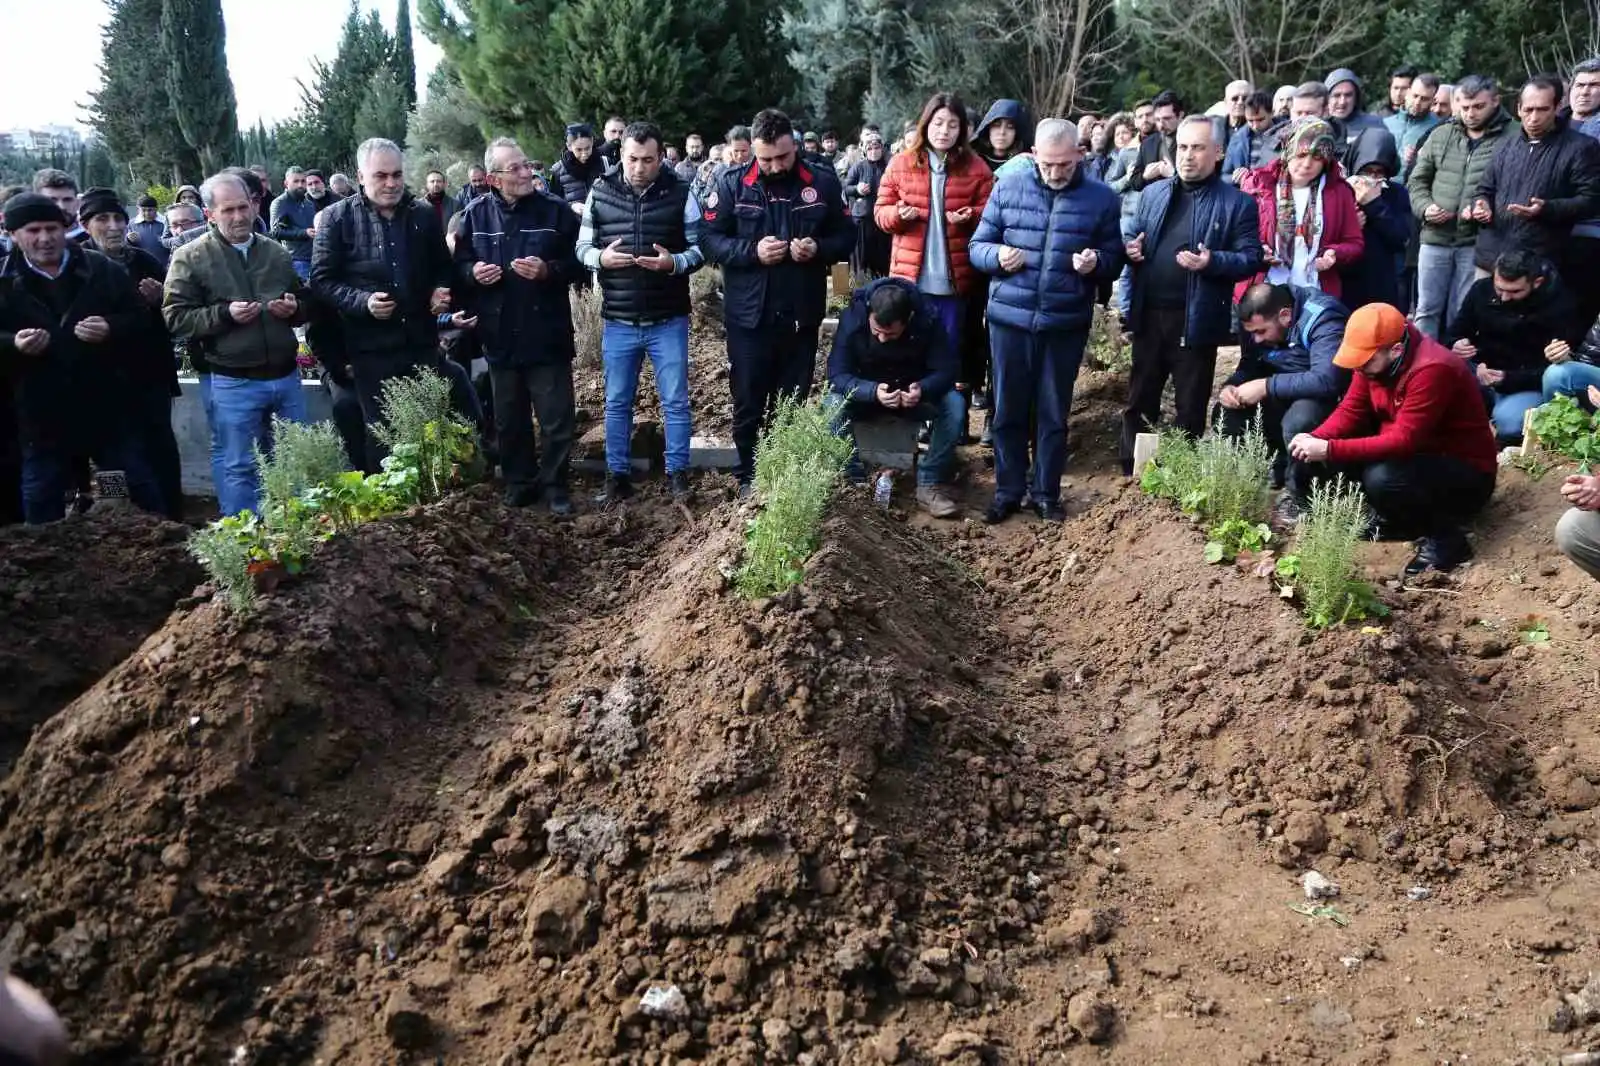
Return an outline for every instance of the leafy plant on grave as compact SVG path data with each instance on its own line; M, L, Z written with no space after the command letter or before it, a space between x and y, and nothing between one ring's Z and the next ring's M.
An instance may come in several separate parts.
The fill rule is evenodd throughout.
M1205 560L1212 564L1235 561L1243 552L1259 554L1266 550L1272 540L1272 531L1266 523L1251 523L1242 519L1229 519L1213 527L1209 532L1204 554Z
M189 551L205 569L212 583L236 612L246 613L256 605L254 573L259 564L267 560L269 555L260 521L254 513L246 511L241 514L222 518L191 534L188 544Z
M1252 548L1248 542L1259 540L1258 526L1264 527L1270 510L1269 485L1272 458L1258 419L1251 422L1242 437L1230 438L1215 432L1196 442L1177 429L1164 429L1159 435L1156 453L1141 475L1141 489L1151 495L1172 501L1202 524L1208 531L1207 559L1214 562L1235 557L1242 548L1259 551L1266 541ZM1221 554L1210 546L1211 542L1221 545Z
M741 594L753 598L775 595L802 581L804 560L815 550L826 505L841 478L851 453L851 441L834 433L833 426L837 400L825 399L803 404L788 396L779 402L768 429L758 444L754 485L762 507L747 529L744 559L735 581Z
M1132 365L1131 346L1124 341L1120 317L1108 308L1096 305L1093 310L1093 317L1087 344L1087 353L1092 366L1102 370L1120 374L1130 373Z
M1559 394L1549 402L1535 409L1531 422L1533 432L1543 448L1577 461L1582 472L1587 473L1600 463L1600 413L1592 415L1585 411L1573 397Z
M413 375L390 379L384 383L380 403L384 420L372 432L400 463L413 466L418 474L416 503L436 502L450 488L473 478L480 461L474 428L454 412L451 403L451 382L441 375L425 369Z
M1297 525L1293 552L1276 560L1276 574L1283 594L1300 600L1307 624L1316 630L1389 615L1389 608L1380 601L1371 585L1357 576L1357 550L1368 529L1368 510L1360 489L1340 478L1315 484L1308 509Z

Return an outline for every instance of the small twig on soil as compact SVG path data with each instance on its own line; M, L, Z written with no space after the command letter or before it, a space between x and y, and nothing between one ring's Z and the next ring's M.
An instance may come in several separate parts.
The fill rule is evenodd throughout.
M307 858L315 862L324 863L336 862L339 857L336 853L329 856L319 856L315 854L308 848L296 837L292 836L289 838L296 848Z
M1461 591L1449 589L1425 587L1416 587L1401 585L1401 591L1411 593L1426 593L1439 594L1453 596L1460 596L1464 594Z
M492 886L484 891L469 898L469 902L475 902L488 896L495 894L512 886L516 883L517 878L513 877L505 881Z
M1432 747L1435 753L1427 762L1438 762L1439 772L1435 785L1434 796L1435 817L1442 817L1444 812L1443 797L1443 788L1449 773L1449 760L1456 754L1485 735L1488 730L1483 730L1459 742L1447 751L1440 740L1424 734L1402 734L1399 739L1405 739L1422 741Z

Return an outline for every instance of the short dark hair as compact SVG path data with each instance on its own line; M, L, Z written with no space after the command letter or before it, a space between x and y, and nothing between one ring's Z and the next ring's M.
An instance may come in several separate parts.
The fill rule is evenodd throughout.
M619 115L613 114L607 118L605 124L608 125L614 122L623 122L626 128L627 123L626 119Z
M1141 98L1134 101L1130 108L1130 111L1136 111L1140 108L1153 105L1153 101L1148 98Z
M1431 73L1422 73L1414 76L1412 80L1414 86L1420 85L1425 88L1436 93L1442 83L1441 79L1437 74Z
M1391 70L1390 75L1390 79L1399 78L1406 78L1414 80L1418 77L1421 72L1418 66L1411 64L1403 64Z
M586 138L593 140L595 136L593 127L589 123L583 122L576 122L566 125L564 133L566 142L569 145L576 140Z
M692 137L700 137L703 141L704 139L703 135L697 131L692 130L685 135L685 140Z
M1275 316L1281 311L1294 309L1294 295L1291 286L1280 284L1271 284L1263 282L1255 284L1248 288L1238 305L1238 316L1241 323L1249 319L1260 317L1270 318Z
M869 300L869 310L871 319L880 327L893 327L910 321L914 311L914 304L911 292L903 285L888 283L879 286L872 294Z
M631 141L641 146L653 140L658 153L664 154L662 133L659 127L653 123L646 121L637 121L627 125L622 136L623 141Z
M1526 278L1543 279L1548 274L1548 265L1542 257L1530 251L1519 249L1513 249L1500 254L1494 262L1494 274L1509 281L1517 281Z
M1247 95L1244 106L1247 112L1271 113L1274 109L1273 104L1273 94L1264 90L1256 90Z
M1179 114L1184 113L1185 109L1182 97L1174 90L1168 89L1160 91L1152 100L1151 104L1154 111L1167 107L1173 107Z
M792 122L784 112L775 108L767 108L758 113L751 122L751 140L772 144L786 136L793 137L795 132Z
M442 178L446 177L443 171L437 168L427 170L424 176L425 180L437 174Z
M74 193L79 192L78 186L74 178L64 171L53 168L45 168L39 170L34 174L32 183L33 191L39 192L49 189L71 188Z
M320 169L310 168L305 171L304 175L308 180L313 177L326 181L324 174Z
M1467 97L1474 97L1485 93L1496 94L1499 89L1496 79L1492 76L1480 74L1469 74L1460 79L1456 86L1455 91Z
M469 176L475 172L480 172L486 175L488 172L486 167L478 163L474 163L469 168Z
M1589 58L1577 63L1573 68L1572 74L1574 78L1579 74L1587 74L1600 73L1600 57Z
M1316 99L1324 103L1328 101L1330 94L1328 87L1321 81L1306 81L1294 89L1292 99Z
M138 203L138 208L154 208L158 206L157 200L152 196L147 194L139 198Z
M822 138L825 139L832 138L836 140L838 139L838 135L836 131L832 129L825 129L822 134Z
M724 142L730 144L736 141L744 141L748 142L752 140L752 135L750 127L742 125L737 125L730 128L725 135Z
M1530 88L1541 90L1548 90L1553 92L1555 101L1558 106L1565 96L1565 86L1561 78L1552 74L1535 74L1524 83L1523 92Z
M231 174L239 179L245 186L247 195L250 199L259 201L265 197L266 189L261 177L245 167L232 166L224 169L223 173Z

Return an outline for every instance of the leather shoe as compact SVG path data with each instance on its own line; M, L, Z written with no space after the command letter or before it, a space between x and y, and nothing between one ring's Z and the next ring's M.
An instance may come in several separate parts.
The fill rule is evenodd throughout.
M668 478L669 490L674 501L681 503L688 503L694 500L694 491L689 480L688 471L679 470L669 473Z
M1065 522L1067 515L1059 501L1038 502L1034 503L1034 509L1041 520L1049 523L1058 524Z
M1473 558L1473 551L1464 534L1457 532L1424 537L1419 543L1417 552L1404 568L1404 576L1415 577L1429 570L1448 572Z
M519 486L506 489L503 500L505 506L515 508L524 508L532 506L537 503L540 497L540 490L534 486Z
M1019 503L1015 501L1004 501L996 499L990 504L983 516L983 523L990 525L999 524L1010 516L1019 512L1021 508Z
M630 478L625 475L620 475L613 473L607 473L604 480L601 491L595 496L595 502L603 505L628 499L632 497L635 491Z
M575 511L569 495L564 489L552 489L549 494L548 501L548 509L551 514L558 517L571 516Z

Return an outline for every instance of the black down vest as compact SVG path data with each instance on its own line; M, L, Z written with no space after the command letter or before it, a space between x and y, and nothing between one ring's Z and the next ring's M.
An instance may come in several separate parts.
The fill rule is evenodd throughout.
M620 171L607 175L593 186L590 218L594 246L602 250L621 239L620 251L653 257L656 243L676 254L688 250L683 218L691 188L664 165L655 182L637 197ZM689 277L685 274L662 274L637 267L599 271L604 318L633 323L652 323L690 314Z

